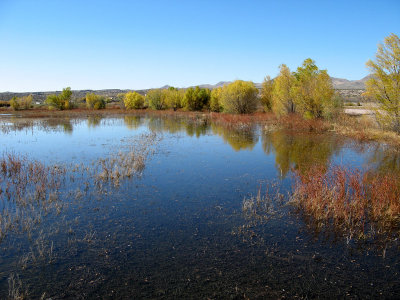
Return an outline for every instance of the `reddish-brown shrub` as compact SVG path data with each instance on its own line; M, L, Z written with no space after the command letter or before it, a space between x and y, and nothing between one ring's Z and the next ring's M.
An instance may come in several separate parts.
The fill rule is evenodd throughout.
M316 166L305 172L294 171L293 202L313 224L319 227L332 228L345 234L349 238L355 237L365 238L374 233L383 233L398 227L400 220L400 174L381 174L370 171L365 171L336 166L326 172L324 168Z

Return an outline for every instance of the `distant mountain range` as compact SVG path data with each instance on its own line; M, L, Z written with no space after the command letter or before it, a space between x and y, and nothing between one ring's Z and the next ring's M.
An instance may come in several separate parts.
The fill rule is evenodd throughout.
M360 80L350 80L339 78L332 77L331 76L334 89L341 90L345 89L348 90L364 90L366 81L370 78L370 74ZM230 84L230 81L220 81L214 85L208 84L199 85L199 87L203 88L207 88L211 89L221 87L226 84ZM261 89L262 85L262 83L255 83L256 87Z
M351 89L355 90L356 89L360 89L364 90L366 81L371 78L371 75L369 75L359 80L349 80L345 79L337 78L332 77L332 80L334 88L339 90L342 89Z
M334 88L339 91L340 94L353 101L360 101L362 92L365 88L365 83L370 77L370 75L365 77L360 80L350 80L332 77L332 80ZM42 102L46 99L48 95L60 93L60 91L47 91L45 92L28 92L20 93L8 92L4 92L0 93L0 100L6 101L10 99L15 96L18 97L25 96L31 94L33 95L33 100L36 102ZM125 93L133 90L109 89L105 89L103 90L74 90L73 93L74 97L79 99L85 97L86 93L92 92L113 99L117 99L117 95L120 93ZM202 84L198 87L212 89L223 86L230 83L230 81L221 81L213 85L211 84ZM142 94L146 94L149 89L145 89L141 90L135 90ZM257 88L261 89L263 83L255 83ZM166 89L170 87L168 84L160 88L162 89ZM353 97L349 97L350 93Z

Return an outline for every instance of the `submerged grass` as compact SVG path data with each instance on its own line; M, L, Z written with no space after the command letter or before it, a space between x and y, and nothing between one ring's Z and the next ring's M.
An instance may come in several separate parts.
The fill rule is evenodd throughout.
M274 218L274 219L282 217L284 215L282 209L285 203L285 199L284 195L280 193L280 186L277 181L266 185L265 191L263 193L260 185L257 195L250 195L244 198L242 202L242 211L245 222L233 231L232 234L240 236L244 242L249 242L253 244L260 244L264 243L264 239L259 233L257 229L259 226L265 224Z
M14 153L4 153L0 158L0 244L9 231L25 233L30 237L33 229L42 222L43 217L51 213L58 215L71 200L79 201L86 198L82 196L92 193L100 194L112 192L112 188L118 187L121 180L141 175L145 167L146 161L155 151L155 146L160 139L156 133L149 133L127 141L118 153L111 153L105 158L99 159L88 165L68 166L48 165L25 156Z
M119 186L121 180L130 178L136 175L141 175L145 167L145 162L150 155L154 154L155 150L154 146L157 144L160 138L156 133L142 134L138 140L129 142L127 151L120 151L117 153L112 153L107 158L103 158L94 163L92 173L96 185L100 187L104 183L111 183L115 186Z
M8 292L8 300L19 300L28 299L29 294L28 293L26 289L24 289L24 288L18 274L13 273L9 276L8 281L8 287L9 285Z
M43 215L46 215L50 209L58 206L58 195L66 173L64 168L56 165L52 166L47 166L37 161L31 161L25 156L20 156L14 153L6 153L0 159L0 243L10 229L19 230L23 232L29 232L34 225L40 223Z
M92 195L101 196L105 194L110 195L119 185L121 180L128 179L141 175L146 165L148 158L156 151L155 147L160 139L159 135L151 133L127 139L122 144L118 153L111 152L107 157L94 161L88 165L76 165L70 166L48 165L16 153L4 153L0 158L0 243L4 249L10 248L11 252L15 243L21 243L21 249L14 248L19 253L15 262L16 269L10 275L8 281L9 290L7 299L26 299L30 298L27 287L15 272L21 271L29 272L53 263L60 258L57 254L61 251L62 244L68 244L68 251L77 252L76 242L91 244L96 241L96 231L86 229L81 239L77 238L75 229L79 217L71 221L66 221L66 214L59 214L74 201L81 209L80 200L90 201ZM45 217L52 219L48 227L43 227ZM52 240L52 236L60 236L64 236L65 241ZM29 240L28 246L21 240ZM47 294L42 294L43 300ZM60 233L61 228L65 229ZM74 221L75 227L72 227Z

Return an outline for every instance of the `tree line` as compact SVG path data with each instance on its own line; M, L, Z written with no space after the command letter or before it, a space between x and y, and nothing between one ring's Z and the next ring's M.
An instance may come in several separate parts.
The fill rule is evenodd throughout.
M326 70L320 70L313 59L307 58L293 73L285 63L279 66L280 71L277 77L272 80L268 75L263 81L261 91L258 90L253 82L238 80L212 90L198 87L185 89L179 89L172 87L165 89L151 89L145 96L133 91L119 95L122 106L126 109L139 109L150 108L156 110L171 109L175 110L225 112L225 113L244 114L252 113L261 108L265 111L271 111L279 116L295 113L302 115L305 119L320 118L332 118L339 110L342 105L342 101L338 94L334 91L331 78ZM379 123L384 127L400 132L400 40L397 35L392 34L384 39L384 43L379 45L375 60L366 62L372 76L366 84L366 91L364 95L377 103L376 115ZM72 92L70 88L65 88L61 94L48 96L46 102L49 108L61 110L73 108L75 104L72 100ZM88 109L101 109L106 107L106 99L101 96L89 93L83 101ZM28 109L32 106L32 96L10 99L10 104L15 110Z
M273 81L269 76L265 78L260 92L253 82L249 81L238 80L212 90L198 87L185 89L179 89L172 87L165 89L153 89L142 95L134 91L118 95L125 109L139 109L150 108L154 110L163 110L167 109L193 111L204 111L221 112L237 114L250 114L261 108L265 111L272 111L278 115L298 112L306 118L328 117L336 107L340 106L339 98L335 93L331 80L326 70L320 70L312 59L306 59L296 72L291 72L285 64L281 65L279 74ZM50 108L62 110L72 108L72 92L70 88L65 88L60 95L49 95L46 101ZM88 109L98 109L105 108L106 104L104 97L87 93L85 102Z

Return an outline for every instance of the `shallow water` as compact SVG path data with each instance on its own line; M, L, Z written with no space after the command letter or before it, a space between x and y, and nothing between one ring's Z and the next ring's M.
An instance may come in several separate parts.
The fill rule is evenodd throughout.
M280 131L267 131L257 124L233 128L208 121L157 117L127 116L112 118L89 117L82 119L29 119L0 116L0 148L3 152L26 156L50 166L56 164L65 167L67 175L59 191L59 206L40 207L34 211L42 209L39 222L29 223L29 231L11 227L0 244L0 298L6 298L11 291L27 294L29 298L50 297L54 299L107 298L197 298L334 297L393 298L400 294L400 259L398 239L357 241L327 232L322 234L310 225L301 213L282 203L274 203L275 213L267 217L246 215L243 210L244 198L262 192L272 185L280 186L280 192L285 195L290 191L293 168L307 169L316 164L324 166L343 165L350 167L378 169L382 172L400 170L400 156L384 145L358 143L332 135L290 134ZM133 176L119 179L117 183L108 181L98 184L90 171L72 171L75 165L87 170L98 167L99 161L119 152L123 153L150 132L155 132L157 143L152 146L153 152L147 157L144 169ZM2 209L8 205L3 192L2 197Z

